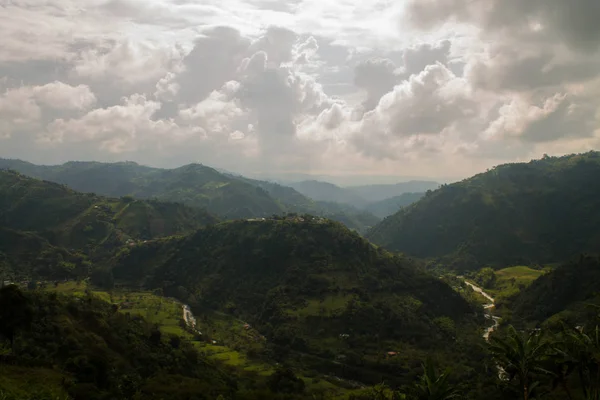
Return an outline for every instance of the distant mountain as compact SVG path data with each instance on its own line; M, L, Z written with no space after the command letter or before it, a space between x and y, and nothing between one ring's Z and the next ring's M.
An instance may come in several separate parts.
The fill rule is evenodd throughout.
M312 180L289 184L299 192L311 198L321 202L344 204L363 210L363 213L367 213L379 218L383 218L395 213L402 207L411 204L419 199L424 195L424 191L433 188L437 188L439 184L432 182L420 182L416 181L387 185L383 184L379 185L374 185L350 187L340 187L331 183ZM426 188L421 193L404 193L405 189L414 188ZM387 196L390 192L394 195ZM382 199L378 199L382 196L386 196Z
M153 241L127 250L114 259L112 272L116 281L126 285L142 285L149 289L162 288L165 294L179 297L201 313L207 309L231 313L250 324L276 345L320 358L314 366L330 372L339 369L339 360L344 360L346 374L360 366L362 372L352 379L378 382L379 376L375 371L399 379L396 362L381 357L388 351L402 349L403 363L420 362L426 351L433 349L450 355L445 359L465 360L464 351L460 348L466 324L473 320L471 307L447 285L422 271L415 262L379 249L338 223L318 218L302 217L228 222L202 229L187 237ZM481 340L474 330L470 340Z
M457 269L477 268L487 263L503 265L554 262L564 260L581 252L596 251L600 245L600 152L591 152L584 154L546 158L527 163L509 164L498 166L487 172L428 193L420 200L385 219L368 233L368 239L391 250L404 252L419 257L443 257Z
M139 198L182 203L191 206L206 208L209 212L225 219L266 217L274 214L293 213L308 213L335 219L348 224L347 226L362 233L379 221L376 217L367 212L341 205L337 207L331 204L323 207L315 201L292 188L271 182L257 180L216 170L199 164L193 164L174 169L161 169L142 166L132 162L112 163L82 162L71 162L56 166L39 166L18 160L0 160L0 168L10 168L31 176L64 184L78 191L98 193L107 196L119 196L129 195Z
M66 266L62 261L81 258L79 252L91 257L99 256L122 246L130 239L141 240L186 233L205 225L217 222L216 218L201 209L190 208L181 204L157 202L153 200L143 201L125 197L120 199L107 198L92 194L79 193L59 184L28 177L12 171L0 171L0 235L3 239L0 249L7 258L6 264L12 264L11 271L19 267L18 262L29 260L20 266L30 267L42 274L36 267L44 268L44 263L49 263L59 268L84 267L81 260ZM41 261L45 257L54 261Z
M342 203L361 208L365 206L367 202L362 196L357 195L346 189L327 182L323 182L314 180L308 180L299 182L291 183L289 185L306 196L318 201Z
M368 204L365 208L365 210L380 218L384 218L398 212L401 208L409 205L421 199L426 193L403 193L403 194Z
M288 212L322 216L342 223L348 227L362 234L382 220L368 211L357 208L344 202L322 201L316 201L303 194L291 187L281 185L276 183L256 180L240 177L242 179L265 190L275 199L286 206Z
M119 163L71 162L56 166L38 166L17 160L0 160L0 168L11 168L28 175L64 184L78 191L96 193L107 196L119 196L129 195L139 198L153 198L163 201L180 202L187 205L205 208L211 213L228 218L245 218L278 214L285 211L285 207L270 197L266 191L250 184L223 174L209 167L197 164L192 164L174 169L163 169L147 167L130 162Z
M367 211L359 209L350 205L341 203L319 201L315 202L321 211L317 214L342 223L348 227L362 234L366 233L370 229L382 220L378 217Z
M380 184L357 186L351 186L344 188L349 192L364 199L369 203L382 201L389 198L399 196L405 193L415 193L424 192L437 189L440 185L439 183L431 181L410 181L393 184Z

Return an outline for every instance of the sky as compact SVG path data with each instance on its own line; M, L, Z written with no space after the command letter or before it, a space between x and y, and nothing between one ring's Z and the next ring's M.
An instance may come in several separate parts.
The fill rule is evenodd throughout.
M0 0L0 156L53 165L71 160L132 161L159 167L174 167L194 162L249 175L306 174L348 177L403 176L445 179L466 177L501 163L600 149L600 11L598 0L77 0Z

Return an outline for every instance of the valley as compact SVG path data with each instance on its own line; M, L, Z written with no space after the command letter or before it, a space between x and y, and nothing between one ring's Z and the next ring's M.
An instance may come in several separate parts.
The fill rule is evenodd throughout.
M379 223L359 211L357 197L368 189L353 190L356 206L314 200L290 187L221 173L198 164L167 171L132 164L70 163L52 168L8 162L47 181L12 170L0 171L0 393L6 399L162 399L167 392L172 399L263 399L432 400L422 383L429 379L468 400L509 400L520 382L510 377L519 355L508 350L543 340L544 351L535 368L562 369L560 356L578 351L573 338L592 333L600 313L598 258L593 252L598 236L595 212L597 188L589 183L600 171L596 152L497 168L473 178L419 195L406 191L385 204L398 210ZM551 373L527 372L527 379L536 379L549 400L561 399L567 389L552 386ZM570 374L563 379L576 395L596 384ZM42 381L28 389L17 376L28 370ZM550 226L542 222L559 211L568 213ZM338 187L324 186L334 195L350 196ZM302 190L322 188L322 184L300 184ZM552 197L574 204L568 211ZM507 373L508 379L498 377L497 368ZM551 202L534 208L534 201ZM536 181L539 191L527 189ZM584 368L600 367L592 362Z
M488 342L491 334L497 329L499 325L500 317L494 315L493 310L495 306L495 299L492 297L481 288L470 282L466 280L464 282L476 292L482 295L489 302L483 305L485 312L485 317L493 322L491 326L485 329L483 337ZM462 279L464 278L458 277Z

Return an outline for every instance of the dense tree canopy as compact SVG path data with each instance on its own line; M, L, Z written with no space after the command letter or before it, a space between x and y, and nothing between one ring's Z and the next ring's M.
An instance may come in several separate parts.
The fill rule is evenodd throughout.
M487 263L503 265L514 263L525 265L539 263L563 261L582 252L590 251L595 252L600 246L600 213L596 212L600 207L600 152L589 153L559 157L549 157L527 163L501 165L489 171L457 183L443 186L439 189L429 193L416 203L387 218L369 232L367 237L375 243L395 251L401 251L418 257L440 257L457 269L476 269Z

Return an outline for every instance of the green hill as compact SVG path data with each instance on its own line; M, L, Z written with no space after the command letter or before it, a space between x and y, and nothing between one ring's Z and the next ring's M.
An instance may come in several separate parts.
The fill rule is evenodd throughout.
M593 256L583 256L583 255L558 267L552 271L534 280L532 284L508 301L506 306L511 310L513 319L518 323L526 322L541 323L549 319L555 322L562 320L572 325L582 325L590 321L594 321L598 317L600 305L600 258Z
M173 169L164 169L145 167L132 162L110 163L86 162L71 162L55 166L38 166L17 160L0 160L0 168L11 168L32 176L64 184L77 191L98 193L105 196L118 197L128 195L144 199L153 198L161 201L178 202L191 206L206 208L210 213L229 218L246 218L260 216L268 216L285 211L284 207L276 201L264 190L248 183L225 175L211 168L196 163Z
M51 245L46 239L32 232L21 232L0 227L0 283L5 280L14 281L24 278L32 278L43 277L55 279L86 277L89 273L92 266L85 255L74 250L70 251L63 248Z
M0 320L3 324L0 330L0 347L5 355L0 358L0 395L4 399L62 399L66 398L79 399L164 399L214 399L220 394L228 396L235 391L235 381L213 363L202 357L191 344L176 337L163 334L153 325L146 323L144 319L117 312L117 307L104 302L93 296L74 297L39 291L22 293L15 285L0 289ZM22 385L30 376L38 378L29 386Z
M374 246L336 222L306 216L262 221L240 221L224 223L202 229L187 237L155 241L126 250L114 260L113 274L117 282L130 285L142 284L147 288L161 288L166 295L175 296L188 303L201 315L206 310L215 310L232 314L250 324L276 345L281 354L299 353L312 356L313 367L330 373L337 372L350 379L375 382L383 376L387 379L407 381L414 378L412 364L424 359L426 352L434 349L459 365L458 369L465 373L464 361L470 357L459 350L468 340L477 342L482 339L475 333L471 307L447 285L423 272L409 259L392 255ZM399 352L398 358L387 358L388 351ZM478 350L470 353L477 358Z
M502 265L526 265L562 261L581 252L596 251L600 246L600 187L600 152L591 152L584 154L556 157L547 157L527 163L501 165L487 172L454 184L446 185L435 191L429 192L418 202L385 219L368 233L367 237L375 243L391 250L404 252L419 257L443 257L457 269L476 269L487 263Z
M71 258L79 259L81 252L92 258L108 254L130 241L137 241L190 232L204 225L216 222L215 218L201 209L190 208L179 204L137 200L127 197L114 199L76 192L62 185L27 177L16 172L0 171L0 233L3 239L0 249L11 273L15 273L15 266L20 263L25 272L44 271L36 257L50 253L55 261L47 267L56 272L61 270L57 265L72 264ZM77 261L76 266L82 263Z
M162 201L182 203L191 206L205 208L211 213L225 219L267 217L275 214L294 213L307 213L329 217L347 223L349 227L363 233L378 221L376 217L362 211L340 205L336 207L330 204L326 207L303 195L293 188L270 182L251 179L227 173L222 173L212 168L197 164L192 164L174 169L164 169L142 166L132 162L109 163L89 162L69 162L62 165L48 166L39 166L19 160L0 159L0 168L10 168L30 176L67 185L71 188L78 191L112 197L131 196L142 199L154 199Z

